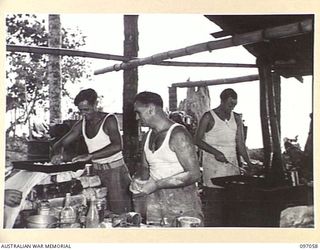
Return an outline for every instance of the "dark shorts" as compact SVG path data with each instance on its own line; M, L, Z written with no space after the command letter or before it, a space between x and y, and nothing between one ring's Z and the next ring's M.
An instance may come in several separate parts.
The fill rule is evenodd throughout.
M126 165L124 164L121 166L113 168L107 168L99 167L99 165L103 165L105 164L100 164L94 163L93 173L99 176L103 186L107 187L107 209L117 214L128 212L132 211L132 203L131 194L129 190L129 186L131 181L130 175Z

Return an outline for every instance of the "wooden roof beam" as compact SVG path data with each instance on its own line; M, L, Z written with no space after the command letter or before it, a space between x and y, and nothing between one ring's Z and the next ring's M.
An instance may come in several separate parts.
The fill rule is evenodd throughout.
M190 62L172 61L161 61L163 62L153 63L150 65L167 66L172 66L191 67L225 67L244 68L257 68L257 65L255 64L248 64L230 63L224 63L206 62Z
M179 49L156 54L148 57L137 59L133 59L126 63L116 64L112 66L97 70L93 73L96 75L116 71L132 68L143 65L156 63L162 61L183 56L190 55L197 53L231 47L235 46L251 44L268 40L298 35L310 32L313 30L313 23L311 19L306 20L301 22L269 28L243 34L236 35L232 37L219 40L202 43L194 45Z
M56 48L33 46L11 45L6 46L7 51L16 52L22 52L40 54L47 54L65 56L74 56L91 58L100 59L120 61L129 61L129 58L123 56L92 52L76 50ZM151 65L167 66L171 66L194 67L232 67L253 68L257 68L256 64L249 64L227 63L223 63L201 62L191 62L169 61L161 61L163 62L154 63ZM138 58L133 58L136 59Z
M36 46L32 46L10 45L6 45L6 49L7 51L16 52L22 52L40 54L47 54L65 56L70 56L87 57L92 58L109 60L122 61L129 61L130 59L123 56L101 53L82 51L69 49L57 48L44 47Z
M212 80L192 81L182 82L178 83L174 83L170 86L175 87L198 87L215 85L230 84L238 83L243 82L256 81L260 79L259 76L260 75L247 75L249 76L244 76L232 78L228 78Z

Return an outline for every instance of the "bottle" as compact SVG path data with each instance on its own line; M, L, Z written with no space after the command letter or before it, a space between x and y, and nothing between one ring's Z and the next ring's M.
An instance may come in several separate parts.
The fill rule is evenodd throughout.
M61 209L60 220L61 224L62 222L62 227L66 227L71 226L71 224L75 223L76 219L76 213L74 209L71 205L71 198L70 193L67 193L65 199L65 204L62 210ZM64 224L66 225L63 225Z
M84 196L83 195L82 203L78 210L79 221L80 225L81 228L85 228L86 226L86 215L88 210L86 197Z
M97 209L95 196L92 196L89 209L86 218L86 228L97 228L99 224L99 216L98 209Z

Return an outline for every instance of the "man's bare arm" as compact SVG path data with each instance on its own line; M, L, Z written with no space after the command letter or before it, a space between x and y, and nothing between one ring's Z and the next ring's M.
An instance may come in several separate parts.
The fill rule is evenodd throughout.
M175 128L172 132L169 144L171 150L176 153L176 155L184 171L170 177L162 179L156 181L156 185L158 189L166 188L170 188L181 187L187 186L199 180L200 176L200 169L199 164L196 153L194 144L193 144L191 136L187 130L184 127L180 126Z
M72 127L70 131L66 134L52 146L51 153L53 155L59 154L62 147L66 147L72 143L74 141L81 135L82 131L82 126L81 128L82 120L80 120Z
M237 125L236 142L237 148L239 153L247 163L249 165L251 165L252 164L249 157L246 147L244 137L243 123L242 122L241 117L239 114L235 114L235 118Z

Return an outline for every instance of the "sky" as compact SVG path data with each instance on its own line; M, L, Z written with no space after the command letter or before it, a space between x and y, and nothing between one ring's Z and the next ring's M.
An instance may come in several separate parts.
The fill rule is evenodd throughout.
M138 22L139 38L139 48L138 57L147 57L157 53L177 49L196 44L214 40L210 33L222 30L202 15L190 14L144 14L139 16ZM254 68L229 68L171 67L148 65L138 67L139 80L138 85L138 91L151 91L159 93L163 97L165 107L168 107L168 88L172 83L183 82L187 80L194 81L236 77L254 74L258 74L258 70ZM119 14L61 14L61 22L63 27L73 29L77 27L87 36L86 45L81 50L119 55L123 55L123 15ZM293 78L287 79L281 77L282 99L281 114L282 138L287 137L292 138L298 134L300 143L304 147L310 124L309 114L312 110L312 77L304 77L304 84ZM259 81L228 85L210 86L211 108L218 106L220 101L219 96L222 90L229 87L233 88L238 94L238 104L234 110L242 115L248 129L247 144L248 148L262 148L262 141L260 117ZM69 90L76 95L81 88L94 88L99 94L104 96L101 104L106 112L122 112L123 71L106 73L101 75L94 76L92 71L120 63L117 61L90 59L91 63L92 79L79 84L70 86ZM240 46L195 54L173 59L179 61L218 62L241 63L255 63L256 58ZM178 93L178 103L186 97L186 89L179 88ZM72 104L67 103L62 103L63 110L67 110Z

